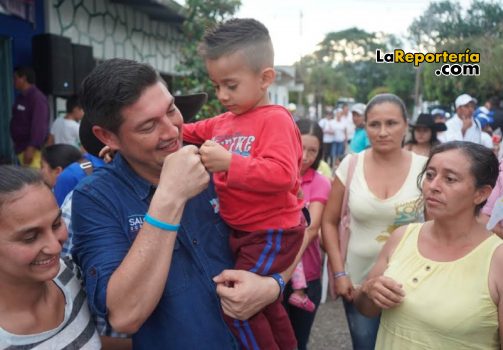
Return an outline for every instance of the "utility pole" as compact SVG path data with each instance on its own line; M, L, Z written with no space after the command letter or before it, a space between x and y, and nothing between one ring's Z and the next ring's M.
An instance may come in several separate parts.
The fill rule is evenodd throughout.
M421 79L422 65L419 65L419 67L415 68L416 72L415 73L415 77L414 98L414 109L412 119L415 120L417 116L421 111L420 101L421 87Z
M302 105L303 95L304 78L301 74L302 70L302 45L303 44L299 45L299 56L298 73L299 77L298 81L303 83L302 84L302 88L299 89L297 96L297 112L301 112L301 113L305 114L305 109ZM302 25L303 18L303 14L302 10L300 10L299 15L299 42L302 43L303 30Z

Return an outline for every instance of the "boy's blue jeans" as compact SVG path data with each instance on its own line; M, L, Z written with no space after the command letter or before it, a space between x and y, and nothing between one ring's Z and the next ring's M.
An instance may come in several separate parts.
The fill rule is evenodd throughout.
M361 314L357 309L352 302L348 302L343 300L346 316L354 350L374 350L378 330L380 321L380 316L372 318L369 318Z

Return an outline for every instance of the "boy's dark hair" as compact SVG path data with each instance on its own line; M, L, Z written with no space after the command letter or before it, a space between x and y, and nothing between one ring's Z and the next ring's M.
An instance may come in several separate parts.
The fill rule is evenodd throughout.
M46 186L39 171L34 170L29 168L12 165L0 165L0 210L6 201L8 201L10 196L24 187L28 185L41 185Z
M66 101L66 111L67 113L71 113L72 112L74 108L78 107L82 107L81 106L79 99L77 95L73 95L69 97L68 97Z
M26 66L19 66L14 69L14 73L19 77L26 77L26 81L31 84L35 84L35 73L32 67Z
M55 169L58 167L65 168L69 165L81 159L83 154L74 146L67 144L55 144L50 146L44 147L41 151L41 159L47 162L51 169Z
M147 64L140 63L133 60L115 58L107 60L95 67L91 73L87 76L83 82L79 93L81 105L85 113L86 117L92 125L98 125L116 134L122 123L122 117L121 113L123 109L135 103L139 98L145 89L159 82L165 83L153 67Z
M274 67L274 51L271 39L267 28L261 23L254 19L237 19L231 19L213 28L207 30L198 48L200 55L205 59L214 60L241 50L244 51L244 56L251 68L257 72L266 67Z
M299 129L301 135L311 135L317 138L319 142L319 148L318 153L315 160L311 166L312 169L317 170L323 155L323 132L321 128L318 123L311 120L305 119L301 119L296 122Z

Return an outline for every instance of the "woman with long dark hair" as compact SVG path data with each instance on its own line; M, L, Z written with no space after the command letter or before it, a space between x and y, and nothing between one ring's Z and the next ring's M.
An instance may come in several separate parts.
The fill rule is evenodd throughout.
M288 284L285 290L285 306L296 335L299 350L306 349L311 329L321 297L321 273L322 265L319 232L322 214L330 191L330 183L325 177L316 171L322 158L323 152L323 131L316 122L304 119L296 122L300 131L303 147L303 157L300 171L302 178L301 186L303 199L309 211L311 222L306 230L306 234L311 241L304 253L301 262L302 272L296 271L292 277L292 282ZM304 286L299 283L304 276Z
M384 244L396 227L422 219L423 209L415 204L421 193L416 184L416 179L427 159L401 147L408 128L406 109L403 102L398 96L391 94L379 94L369 101L365 110L366 129L371 147L357 154L347 156L337 169L328 201L322 219L322 236L332 270L335 293L343 297L344 305L354 348L359 350L374 349L379 321L379 317L368 318L361 314L353 305L354 289L364 281ZM343 217L343 207L346 189L347 191L347 205L350 214L349 237L344 231L339 232L339 223Z
M428 156L432 147L440 143L437 137L437 133L447 130L445 123L435 123L432 115L421 113L418 117L415 123L411 127L411 140L406 145L406 149L423 156Z

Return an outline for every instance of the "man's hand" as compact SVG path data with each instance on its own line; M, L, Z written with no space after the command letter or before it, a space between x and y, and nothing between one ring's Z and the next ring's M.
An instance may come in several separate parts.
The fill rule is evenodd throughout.
M211 172L215 172L226 171L229 169L232 157L232 153L228 151L221 145L211 140L207 140L200 148L201 159L203 163L207 170Z
M32 163L36 149L36 148L32 146L29 146L24 150L23 155L23 165L28 166Z
M188 145L169 155L165 158L160 177L159 185L156 193L163 193L172 198L176 198L180 200L185 201L193 197L198 194L206 188L210 179L209 175L201 162L197 147L192 145Z
M462 134L465 135L465 132L471 127L473 122L472 117L470 114L469 116L465 116L461 117L462 121Z
M278 284L272 277L262 276L243 270L225 270L213 278L213 281L218 284L216 290L221 299L221 304L225 314L235 319L244 320L248 319L268 305L278 299L280 289Z

